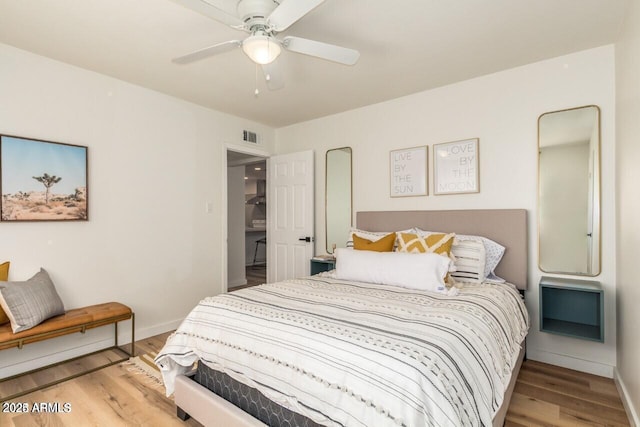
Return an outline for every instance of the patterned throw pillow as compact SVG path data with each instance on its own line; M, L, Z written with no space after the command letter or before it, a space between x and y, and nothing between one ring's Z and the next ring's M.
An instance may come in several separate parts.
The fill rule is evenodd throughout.
M493 276L496 279L500 279L494 275L494 271L501 260L505 252L505 247L490 239L478 236L467 236L465 235L456 237L461 241L481 241L485 249L485 267L482 275L486 278Z
M8 279L8 275L10 263L9 262L5 262L2 264L0 264L0 281L7 281ZM1 306L0 308L0 325L2 325L9 322L9 319Z
M471 240L474 241L479 241L483 243L485 250L485 264L482 276L485 278L492 277L494 280L499 281L503 280L494 275L494 271L504 255L505 247L490 239L481 236L456 234L456 240L458 242ZM416 233L421 236L427 236L438 232L427 231L417 228Z
M451 252L452 245L455 237L454 233L445 234L443 233L436 233L425 236L421 236L411 233L398 233L398 252L419 253L435 253L449 257Z
M391 233L383 237L374 241L362 238L355 234L353 236L354 250L366 250L380 252L392 252L395 244L396 237L396 233Z
M486 261L485 248L481 240L458 240L456 237L452 250L455 260L456 271L449 274L460 282L470 282L483 283L486 277L484 273Z
M1 264L0 265L0 281L7 281L8 279L8 274L9 270L10 262L5 262Z

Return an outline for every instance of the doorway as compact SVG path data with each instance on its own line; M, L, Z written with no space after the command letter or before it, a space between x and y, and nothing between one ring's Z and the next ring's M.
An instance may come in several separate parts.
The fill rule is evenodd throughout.
M227 282L228 290L232 291L247 287L266 283L267 267L267 198L266 194L267 182L267 165L266 158L244 153L227 150L227 265Z

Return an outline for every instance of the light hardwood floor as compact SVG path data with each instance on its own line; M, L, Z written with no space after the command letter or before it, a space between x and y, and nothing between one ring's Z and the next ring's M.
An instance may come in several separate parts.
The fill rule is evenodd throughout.
M613 379L600 377L529 360L525 361L519 375L507 416L506 426L516 427L521 426L626 426L630 425Z
M128 369L126 364L119 364L13 400L12 403L26 403L31 407L37 402L71 404L71 411L66 413L0 413L0 427L63 426L201 426L192 419L184 423L175 417L175 406L172 400L165 397L163 388ZM629 425L616 388L612 380L532 361L525 361L517 382L505 425L509 427L532 426L625 426ZM157 352L162 348L168 333L137 341L137 354ZM97 363L98 359L110 356L98 355L74 363L70 366L61 366L55 370L72 370L82 366ZM31 384L46 380L56 373L45 373L20 378L26 383Z

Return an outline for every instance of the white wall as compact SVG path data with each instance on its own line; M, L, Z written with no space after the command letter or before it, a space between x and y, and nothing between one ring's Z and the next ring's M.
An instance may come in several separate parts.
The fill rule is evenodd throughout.
M640 200L638 186L640 179L640 145L639 141L640 131L640 52L640 2L631 1L627 12L620 39L616 46L616 134L617 138L616 153L617 205L617 245L616 252L617 260L618 306L618 345L617 370L619 383L627 400L628 409L636 426L640 426L640 342L638 328L640 324L640 311L637 306L640 299L640 288L637 269L640 244Z
M0 133L89 146L89 222L0 223L0 259L11 261L10 280L26 280L42 266L49 271L66 306L70 308L114 300L127 304L136 312L137 337L149 336L175 327L201 298L223 292L226 263L223 251L226 208L222 201L226 191L226 143L241 144L242 129L260 132L266 149L273 149L273 130L264 126L197 106L168 96L0 44ZM32 366L30 360L68 347L91 346L108 337L108 332L99 330L85 335L76 334L61 339L3 351L0 361L0 378ZM206 213L205 204L211 203L212 213Z
M531 316L531 331L527 342L528 357L590 372L611 376L616 362L615 309L615 261L613 253L615 244L614 191L614 46L606 46L505 71L417 94L276 130L276 149L279 154L312 148L316 150L316 253L324 253L324 154L327 149L345 146L353 147L354 211L375 210L506 208L526 208L529 213L529 287L527 303ZM541 113L596 103L602 110L603 232L603 259L602 274L596 279L602 281L606 292L605 301L606 328L604 344L556 336L538 331L538 283L541 273L537 267L536 195L537 191L537 119ZM389 150L465 139L479 137L480 193L475 194L398 198L389 198Z

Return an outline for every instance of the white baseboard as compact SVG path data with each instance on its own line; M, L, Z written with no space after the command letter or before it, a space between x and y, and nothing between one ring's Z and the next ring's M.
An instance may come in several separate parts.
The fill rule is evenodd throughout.
M148 327L135 331L136 335L136 340L138 340L165 333L165 332L175 330L181 324L184 319L179 319L168 322L161 324ZM121 341L124 342L129 342L127 341ZM130 335L128 338L130 339Z
M231 288L239 286L242 286L247 284L247 282L246 278L242 279L230 280L228 282L228 287L226 288Z
M613 378L613 373L614 367L609 365L565 355L544 351L527 348L527 359L529 359L558 366L608 378Z
M621 377L620 376L617 368L614 368L614 380L622 401L624 407L630 422L631 427L640 427L640 419L637 412L636 408L634 408L632 400L629 395L626 387Z
M0 367L0 378L5 378L65 360L107 348L113 345L113 332L111 332L109 339L102 339L82 345L57 351L51 354L44 356L37 356L29 358L29 344L20 350L16 349L12 349L2 350L5 352L10 351L23 352L27 359L21 357L19 362ZM180 319L160 324L135 330L135 339L138 340L153 336L176 329L184 319ZM119 323L118 344L126 344L131 342L131 329L129 321ZM54 346L57 339L53 339L37 343L32 345L45 345L49 343ZM74 334L72 334L65 337L70 337Z

